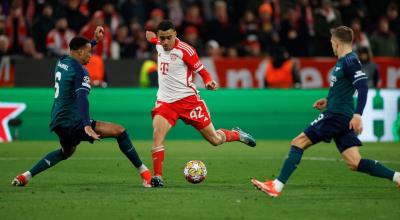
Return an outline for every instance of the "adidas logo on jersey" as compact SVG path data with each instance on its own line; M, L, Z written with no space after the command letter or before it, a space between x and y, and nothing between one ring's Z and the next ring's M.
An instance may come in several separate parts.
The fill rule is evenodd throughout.
M359 70L359 72L358 70L354 76L356 78L360 77L361 76L365 76L366 75L363 71Z

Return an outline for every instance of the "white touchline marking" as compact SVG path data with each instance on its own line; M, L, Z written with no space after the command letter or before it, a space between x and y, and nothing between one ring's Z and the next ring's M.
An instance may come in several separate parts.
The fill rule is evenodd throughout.
M76 160L80 161L87 160L91 161L114 160L125 160L127 159L123 156L119 157L98 157L92 156L94 157L74 157L67 159L70 160ZM304 156L301 160L312 161L334 162L338 161L343 162L343 159L339 158L329 157L308 157ZM205 160L210 159L210 160L217 159L226 159L226 157L212 156L180 156L178 157L171 157L171 159L181 159L196 158L201 160ZM247 159L258 160L268 160L275 159L279 160L287 158L286 157L286 156L283 158L267 156L265 157L259 156L255 157L247 156L249 157L238 156L237 159L238 161ZM0 161L11 161L26 160L38 160L42 158L40 157L0 157ZM377 160L382 163L396 164L400 164L400 161L384 160ZM143 159L148 159L151 157L140 157Z

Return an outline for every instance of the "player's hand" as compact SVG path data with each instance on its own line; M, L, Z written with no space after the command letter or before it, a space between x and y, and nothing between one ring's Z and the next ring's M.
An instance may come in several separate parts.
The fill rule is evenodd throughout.
M85 126L84 129L86 134L91 137L95 140L100 140L100 135L99 135L93 130L91 126Z
M354 114L352 119L351 120L349 124L349 129L351 130L353 129L355 133L359 135L360 134L361 134L363 130L362 123L362 119L360 114Z
M100 26L97 26L94 33L94 38L96 41L97 42L101 41L102 39L103 41L104 35L104 28Z
M207 88L205 89L212 90L217 90L218 88L218 84L214 81L213 80L211 81L207 83L206 83L205 87Z
M149 41L150 43L151 39L152 39L156 37L157 37L155 33L151 31L146 31L146 37L147 41Z
M313 104L313 108L315 108L319 110L322 110L326 108L327 104L327 99L325 98L323 98L318 100Z

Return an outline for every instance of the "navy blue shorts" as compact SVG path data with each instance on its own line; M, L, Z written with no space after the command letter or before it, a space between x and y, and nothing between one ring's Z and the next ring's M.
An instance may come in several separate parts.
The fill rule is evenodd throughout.
M309 139L315 144L322 141L329 143L332 139L335 141L337 148L341 153L347 149L354 146L362 146L361 142L354 131L349 129L349 122L352 119L344 115L327 112L322 112L310 125L310 126L305 129L304 132Z
M83 123L82 122L74 126L70 127L66 127L58 126L53 129L56 134L58 135L60 143L63 148L70 148L78 145L82 141L87 141L93 144L94 140L94 139L86 134ZM96 121L92 120L91 120L91 126L95 131Z

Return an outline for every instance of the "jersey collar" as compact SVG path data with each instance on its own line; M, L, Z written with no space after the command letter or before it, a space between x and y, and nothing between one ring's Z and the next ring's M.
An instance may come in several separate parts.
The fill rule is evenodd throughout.
M176 37L175 42L175 44L173 48L177 48L178 45L180 41L179 38Z

